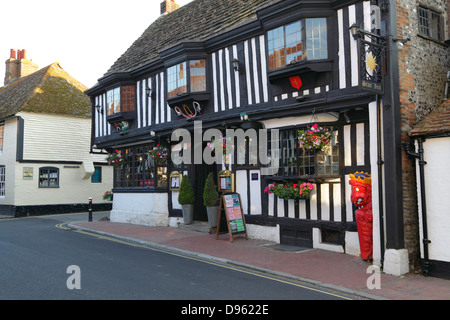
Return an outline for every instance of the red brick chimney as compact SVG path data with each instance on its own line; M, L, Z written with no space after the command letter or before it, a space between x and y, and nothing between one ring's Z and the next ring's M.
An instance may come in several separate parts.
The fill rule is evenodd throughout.
M180 7L176 2L175 4L175 0L166 0L161 3L161 15L165 15L170 13L176 10Z
M26 50L20 50L10 49L10 58L5 62L6 64L5 72L4 85L6 85L15 80L22 77L26 76L35 72L38 70L38 65L34 63L26 58Z

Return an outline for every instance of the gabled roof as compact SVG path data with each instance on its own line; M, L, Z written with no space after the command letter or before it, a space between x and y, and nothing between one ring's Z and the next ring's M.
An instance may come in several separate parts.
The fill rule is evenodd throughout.
M427 115L409 132L410 136L425 136L446 134L450 133L450 100L446 100L439 106Z
M179 43L189 41L202 41L234 28L244 23L256 20L256 11L261 8L273 3L280 2L282 0L195 0L168 14L160 17L150 25L147 29L117 61L113 65L104 76L115 73L131 71L145 65L158 59L160 51L174 46Z
M87 117L91 116L91 103L89 98L83 92L88 89L62 69L59 63L54 63L44 68L27 76L21 78L0 89L0 120L14 115L21 111L40 113L59 114L79 116Z

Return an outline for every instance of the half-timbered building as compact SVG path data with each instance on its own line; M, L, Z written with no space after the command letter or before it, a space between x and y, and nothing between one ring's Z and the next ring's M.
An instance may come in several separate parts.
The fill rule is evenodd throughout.
M181 207L177 201L178 191L170 188L169 179L172 172L180 172L188 175L196 190L195 219L206 220L206 212L201 200L206 175L212 171L217 179L219 171L227 169L234 174L234 188L241 196L250 236L288 244L358 254L359 248L354 206L351 202L350 175L359 172L371 173L374 226L374 260L381 262L387 249L396 261L405 245L398 237L402 237L401 205L402 197L395 198L401 191L398 160L398 138L395 127L398 115L390 106L394 90L388 76L383 83L384 92L361 90L361 64L359 40L351 34L350 27L358 25L363 38L373 34L372 43L382 39L381 47L386 48L386 38L376 36L389 34L389 28L395 23L386 4L383 11L375 2L330 0L317 1L279 0L195 0L190 3L154 21L88 93L92 102L92 144L99 148L120 152L126 162L115 170L113 208L110 220L150 225L170 225L176 227L181 220ZM204 160L196 161L208 145L201 135L208 129L219 129L225 138L227 129L266 130L270 138L266 145L269 159L279 158L279 168L270 175L262 174L268 164L253 158L251 137L236 143L234 152L218 164L207 164ZM183 143L192 146L191 161L178 164L171 162L159 164L149 158L148 152L158 144L166 146L177 154L184 145L171 134L178 129L184 129L191 133L191 140ZM298 131L318 123L333 133L329 148L325 151L309 151L299 148ZM284 200L264 191L272 183L293 183L307 181L315 185L310 198L305 200ZM384 76L389 75L390 60L380 72ZM279 135L276 144L271 138L276 129ZM380 63L375 61L369 67L375 70ZM382 150L390 158L383 161ZM382 200L390 202L385 209Z

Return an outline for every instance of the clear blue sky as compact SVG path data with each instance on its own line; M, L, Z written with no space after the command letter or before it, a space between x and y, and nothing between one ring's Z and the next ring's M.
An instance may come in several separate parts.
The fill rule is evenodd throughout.
M89 87L93 86L113 64L131 45L160 14L160 4L163 0L82 0L72 1L50 0L23 0L19 1L2 1L1 7L2 15L0 22L0 87L2 86L5 73L5 61L10 57L10 49L27 49L27 58L38 64L39 70L55 62L59 62L63 69L79 81ZM193 0L176 0L178 4L183 5Z

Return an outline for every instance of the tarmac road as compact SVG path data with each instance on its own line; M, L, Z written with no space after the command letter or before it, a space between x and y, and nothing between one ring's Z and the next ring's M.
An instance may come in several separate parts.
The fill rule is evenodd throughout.
M187 301L239 300L241 304L245 301L294 300L347 300L353 297L347 294L329 291L310 285L208 260L159 249L148 246L78 230L72 230L65 227L70 222L87 220L87 213L62 215L0 220L0 299L5 300L70 300L75 299L94 300L175 300L184 301L182 306L172 311L181 313L181 308L187 312L197 312ZM94 220L101 218L103 213L95 213Z

